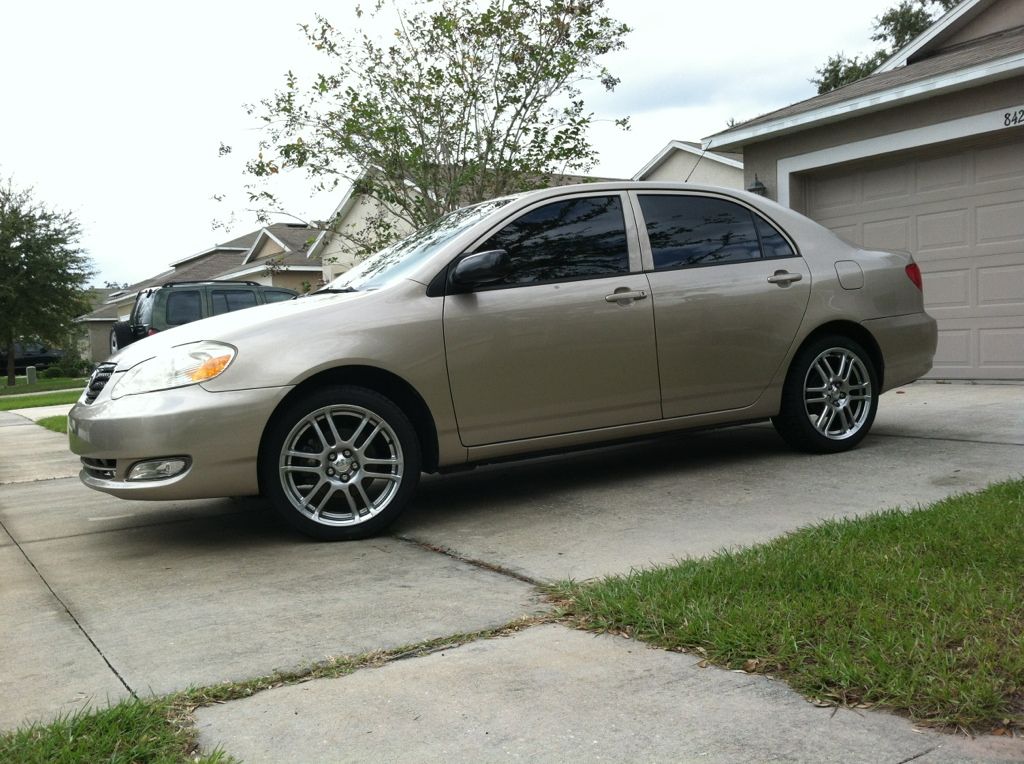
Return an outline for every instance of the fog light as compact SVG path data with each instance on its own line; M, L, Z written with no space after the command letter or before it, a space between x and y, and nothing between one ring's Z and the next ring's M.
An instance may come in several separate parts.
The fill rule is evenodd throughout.
M182 457L169 458L149 460L137 463L131 467L128 476L128 481L160 480L173 477L184 471L189 466L189 459Z

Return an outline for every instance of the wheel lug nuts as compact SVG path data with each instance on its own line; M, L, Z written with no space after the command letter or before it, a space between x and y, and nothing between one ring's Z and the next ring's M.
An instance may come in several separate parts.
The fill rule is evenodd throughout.
M351 456L351 452L347 450L346 449L343 453L344 456L347 457Z
M349 477L348 473L346 473L341 476L342 481L344 482L348 482L349 478Z

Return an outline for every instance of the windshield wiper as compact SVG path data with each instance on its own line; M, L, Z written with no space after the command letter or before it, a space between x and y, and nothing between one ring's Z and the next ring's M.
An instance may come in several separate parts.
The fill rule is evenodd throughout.
M350 285L345 287L337 288L324 287L313 292L313 294L330 293L349 293L359 291Z

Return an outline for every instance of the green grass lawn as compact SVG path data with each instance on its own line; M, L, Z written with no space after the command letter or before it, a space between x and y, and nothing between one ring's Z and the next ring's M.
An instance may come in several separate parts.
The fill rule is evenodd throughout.
M0 411L7 411L15 409L45 406L70 403L76 402L82 393L79 389L66 392L57 392L14 398L0 398Z
M201 762L216 764L230 760L219 752L197 759L191 756L195 746L194 737L188 728L169 722L172 710L169 699L142 701L133 699L99 711L75 713L46 725L33 725L0 736L0 761L27 764L58 762L102 762L125 764L140 762Z
M28 385L25 377L17 377L15 386L8 386L4 377L0 383L0 397L10 395L17 395L29 393L39 393L57 390L63 390L75 388L82 389L87 382L86 378L65 377L52 379L39 379L34 385Z
M884 708L907 714L917 722L984 732L1024 727L1024 479L994 485L979 493L954 497L911 512L894 510L858 519L826 522L752 548L583 584L570 582L552 588L568 619L584 629L628 634L664 648L696 652L712 664L782 677L796 690L814 699L833 704Z
M36 421L36 423L41 426L58 433L66 434L67 430L67 415L56 415L58 416L45 417Z

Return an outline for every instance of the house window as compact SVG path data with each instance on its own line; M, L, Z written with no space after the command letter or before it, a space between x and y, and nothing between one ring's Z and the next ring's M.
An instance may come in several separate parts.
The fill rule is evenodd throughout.
M502 249L509 253L512 270L502 283L506 286L521 286L560 281L601 277L629 272L628 251L621 199L616 195L570 199L541 206L522 215L475 249L479 252Z

